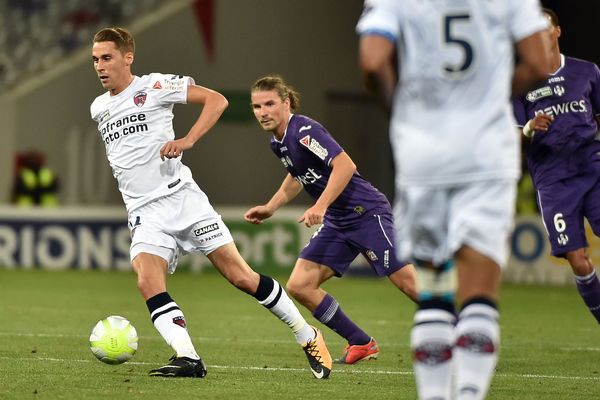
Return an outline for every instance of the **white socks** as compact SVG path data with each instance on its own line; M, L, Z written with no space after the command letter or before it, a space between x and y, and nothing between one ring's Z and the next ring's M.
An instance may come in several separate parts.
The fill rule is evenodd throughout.
M281 285L275 280L269 277L263 275L256 294L263 293L263 298L266 294L266 298L260 299L255 295L260 304L267 308L276 316L290 327L295 336L296 340L299 344L303 345L310 340L314 339L316 334L314 330L306 321Z
M490 305L481 303L471 303L465 307L459 315L459 321L456 327L456 333L457 339L454 354L456 366L456 400L474 400L484 399L490 385L498 358L498 353L500 337L500 330L498 322L499 312Z
M183 313L166 291L153 297L146 302L149 310L152 322L165 341L174 349L178 357L186 357L196 359L200 358L195 349L192 343L186 327L186 322Z
M485 398L495 371L498 355L500 332L498 321L499 313L490 301L479 299L467 303L459 315L458 323L454 326L454 315L448 311L436 308L418 310L415 315L411 338L411 346L414 358L413 364L416 380L419 400L481 400Z
M417 311L414 318L414 326L411 333L411 347L413 351L413 366L416 379L418 396L419 400L446 400L450 399L452 388L452 368L453 364L452 353L454 341L454 324L455 318L453 314L445 310L439 309L426 309Z

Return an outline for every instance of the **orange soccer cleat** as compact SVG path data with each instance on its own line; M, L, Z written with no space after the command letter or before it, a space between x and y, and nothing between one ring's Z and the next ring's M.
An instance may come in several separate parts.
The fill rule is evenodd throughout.
M346 345L342 357L334 361L338 364L354 364L359 361L366 360L376 359L378 355L379 351L379 347L376 341L372 337L367 344L361 345Z

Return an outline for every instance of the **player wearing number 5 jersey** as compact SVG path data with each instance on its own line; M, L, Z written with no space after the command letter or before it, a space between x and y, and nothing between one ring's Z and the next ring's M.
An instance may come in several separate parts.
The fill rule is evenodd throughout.
M370 88L377 92L391 113L390 134L396 165L396 189L395 214L401 258L413 261L417 269L418 310L415 315L411 341L419 399L484 399L496 365L500 337L497 304L501 270L507 261L509 236L512 228L517 180L520 174L519 144L510 107L511 83L515 91L524 90L548 72L548 56L544 35L546 24L536 0L366 0L364 12L356 26L360 36L360 62ZM521 61L514 71L513 49L515 45ZM455 320L454 292L461 307Z
M169 363L151 371L151 376L204 377L207 371L191 340L183 313L166 290L166 276L176 270L178 253L202 252L225 278L239 289L253 296L292 330L298 343L302 345L314 376L319 379L329 377L332 361L320 332L307 323L279 283L270 277L256 273L242 258L227 227L193 179L190 170L180 161L184 151L189 149L215 125L229 102L218 92L195 84L191 77L155 73L139 77L133 75L131 69L134 59L135 43L131 34L123 28L104 28L95 35L92 50L92 58L95 71L106 92L95 99L90 108L92 119L98 123L98 131L105 145L106 153L127 209L132 239L130 255L140 291L147 305L152 322L163 338L176 352ZM176 140L172 122L174 105L178 103L202 104L202 108L197 119L185 136Z
M542 83L514 101L514 111L518 124L522 129L527 141L528 165L537 194L539 205L554 256L566 258L572 268L580 295L595 318L600 324L600 284L588 250L584 222L586 217L595 235L600 236L600 142L597 135L600 117L600 71L596 64L561 55L558 41L561 31L556 14L552 10L544 9L544 13L550 24L548 31L552 41L551 53L552 71Z

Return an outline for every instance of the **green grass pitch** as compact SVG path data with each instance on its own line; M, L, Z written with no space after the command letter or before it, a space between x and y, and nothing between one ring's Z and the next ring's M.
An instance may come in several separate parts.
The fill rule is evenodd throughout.
M214 272L195 274L180 272L169 278L169 291L184 311L192 337L209 370L206 379L168 379L147 377L148 370L166 361L173 354L150 323L146 306L137 292L134 273L77 271L6 270L0 268L0 399L242 399L416 399L408 342L414 306L386 280L351 277L329 281L324 287L337 298L346 312L380 343L381 352L378 360L352 366L335 366L329 380L320 381L313 378L303 353L288 329L251 297L239 292ZM600 399L600 328L585 308L573 287L566 288L504 285L501 303L502 346L500 360L488 399ZM88 337L96 321L111 314L126 316L137 329L140 337L138 352L130 362L116 366L106 365L96 360L89 350ZM325 338L334 357L339 356L345 342L324 326ZM320 326L305 309L301 309L309 322Z

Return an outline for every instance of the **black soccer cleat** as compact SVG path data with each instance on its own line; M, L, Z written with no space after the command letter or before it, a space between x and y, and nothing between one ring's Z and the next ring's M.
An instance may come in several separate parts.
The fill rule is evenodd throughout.
M170 358L170 363L149 372L149 376L174 377L194 377L203 378L207 373L206 366L201 358L198 360L186 357L178 357L174 356Z

